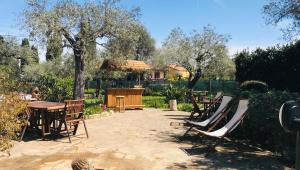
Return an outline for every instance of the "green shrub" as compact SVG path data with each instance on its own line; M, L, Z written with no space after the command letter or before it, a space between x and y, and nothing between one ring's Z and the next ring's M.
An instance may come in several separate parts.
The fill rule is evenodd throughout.
M149 107L154 108L167 108L168 106L165 102L165 97L161 96L143 96L142 98L143 104L146 106L144 107L151 108Z
M102 111L100 107L100 105L101 101L98 99L85 99L84 104L85 102L85 115L87 115L100 114Z
M27 102L23 100L21 100L17 91L17 90L21 89L22 84L11 77L8 72L5 71L0 69L0 124L0 151L3 151L9 149L12 145L11 139L16 139L18 135L14 132L20 132L22 123L25 123L23 118L20 113L24 113L24 111L27 107Z
M96 89L90 88L89 89L85 89L85 94L94 94L96 91Z
M101 109L99 105L92 105L88 107L85 107L85 111L84 114L87 115L100 114L101 113Z
M170 99L171 100L172 100L176 99L178 103L184 101L185 97L185 90L183 89L178 88L171 84L170 84L161 91L162 96L165 96L165 102L168 103Z
M180 111L192 112L193 110L193 105L189 103L179 103L177 109L178 107L179 112Z
M62 101L66 99L71 99L73 95L73 88L74 78L72 77L67 77L63 78L57 77L53 75L41 75L34 81L33 85L38 87L41 92L41 95L43 100L52 101Z
M290 133L286 133L280 125L278 116L281 105L285 102L289 100L299 100L300 95L297 93L292 93L284 91L271 91L267 93L254 93L250 95L249 106L248 114L244 120L242 126L244 128L239 128L235 133L236 137L249 139L253 143L262 145L264 147L281 154L282 155L293 160L295 144L295 134Z
M261 81L254 80L251 80L243 82L240 86L240 89L243 91L251 91L262 92L266 92L268 91L268 87L266 83Z
M89 107L95 105L99 105L101 103L99 99L85 99L84 104L85 102L85 107Z

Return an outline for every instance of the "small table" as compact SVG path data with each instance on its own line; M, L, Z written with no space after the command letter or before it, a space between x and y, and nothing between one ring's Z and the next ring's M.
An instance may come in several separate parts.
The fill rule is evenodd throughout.
M213 102L209 99L204 99L199 102L204 105L204 110L207 110L208 108L212 103Z
M34 102L30 102L28 106L29 108L33 110L38 110L41 114L41 116L42 136L44 140L45 134L46 125L45 120L46 114L52 114L50 113L56 110L60 110L65 108L65 103L53 102L41 101L38 101Z

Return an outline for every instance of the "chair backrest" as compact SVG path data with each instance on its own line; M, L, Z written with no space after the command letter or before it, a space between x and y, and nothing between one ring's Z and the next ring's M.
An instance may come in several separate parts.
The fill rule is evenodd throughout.
M232 99L232 97L228 96L223 96L221 103L217 110L213 113L213 115L209 118L210 122L209 124L211 124L218 120L218 119L223 115L219 113L224 112L228 106L229 103Z
M217 100L221 98L223 94L222 92L217 92L216 96L215 94L214 100Z
M247 100L240 100L239 103L238 107L235 114L234 115L231 119L225 126L226 127L229 129L229 132L233 131L238 125L241 120L242 120L245 115L247 110L248 110L248 105L249 101Z
M63 101L65 102L65 115L64 115L67 121L68 120L78 119L81 118L83 116L84 108L84 101L82 100L67 100Z
M211 132L209 132L211 136L222 137L234 130L237 127L244 117L248 108L248 100L240 100L239 103L238 107L235 114L234 115L231 119L226 125L219 129Z

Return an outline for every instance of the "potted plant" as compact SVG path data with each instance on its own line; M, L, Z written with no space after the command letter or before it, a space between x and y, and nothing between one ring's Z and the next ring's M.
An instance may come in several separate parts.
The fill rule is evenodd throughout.
M175 111L177 111L177 101L181 99L184 95L183 95L181 90L179 88L175 87L171 84L170 84L165 88L164 89L163 88L162 95L166 97L166 102L170 103L169 104L169 106L170 110Z

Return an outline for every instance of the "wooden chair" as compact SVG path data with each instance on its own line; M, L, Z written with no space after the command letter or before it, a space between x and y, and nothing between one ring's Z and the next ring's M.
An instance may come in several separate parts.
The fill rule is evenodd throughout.
M239 103L238 107L235 113L229 122L227 123L221 128L217 130L213 131L204 131L196 129L193 129L198 132L199 135L202 135L215 138L218 138L217 142L209 148L211 149L209 150L214 150L214 149L223 139L226 135L234 130L242 121L246 114L248 109L248 105L249 101L247 100L240 100ZM211 152L207 152L206 157L209 153ZM216 123L218 123L217 121Z
M190 130L191 130L195 127L201 127L203 128L213 124L219 120L219 119L224 117L225 116L226 116L229 111L229 104L232 99L232 97L228 96L223 96L222 101L220 105L216 111L208 118L205 120L201 121L197 121L185 120L187 124L188 125L190 126L188 130L184 133L184 136L186 136Z
M201 118L207 116L211 113L216 109L216 104L217 106L220 102L223 96L223 93L221 92L217 92L217 93L213 99L209 101L210 105L209 106L206 110L203 110L199 112L191 112L190 117L189 115L189 120L193 120Z
M26 130L29 122L30 117L31 117L32 112L29 108L25 108L27 109L22 113L21 112L18 116L18 121L21 125L21 131L19 133L19 141L22 141Z
M59 118L58 133L60 133L62 129L62 125L64 124L65 125L65 129L67 133L69 140L70 144L71 143L70 132L73 132L73 135L76 135L77 130L80 122L83 122L84 127L87 138L89 137L88 134L88 133L84 119L84 101L82 100L65 100L65 107L64 111L60 114Z

